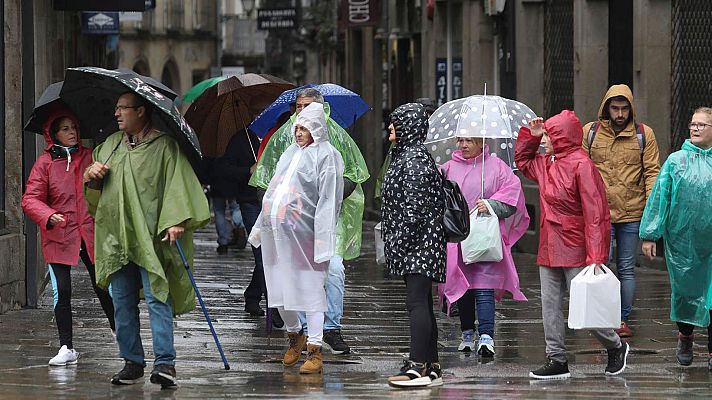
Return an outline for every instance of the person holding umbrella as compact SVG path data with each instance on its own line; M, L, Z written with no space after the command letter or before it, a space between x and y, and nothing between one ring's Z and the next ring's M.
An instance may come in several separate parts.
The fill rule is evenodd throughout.
M85 193L90 212L96 219L95 239L100 245L96 250L97 283L103 287L111 286L116 318L116 334L121 356L125 361L124 368L112 377L111 382L117 385L138 383L144 375L145 362L140 333L138 303L141 287L148 307L155 358L150 381L166 388L176 387L175 352L173 333L173 316L191 311L195 306L195 291L173 245L179 238L192 265L192 233L209 222L210 217L208 203L191 165L174 137L155 128L151 117L153 112L164 112L152 105L148 98L129 90L117 98L114 115L120 130L111 135L93 151L95 162L84 171Z
M60 341L60 350L49 362L49 366L62 366L76 363L79 356L73 345L71 298L71 265L77 265L80 258L88 270L92 286L114 333L114 308L108 292L97 286L94 262L94 221L88 210L82 194L82 172L91 162L91 150L82 146L78 120L72 112L61 106L50 113L44 124L44 134L47 146L33 166L22 199L22 208L26 215L40 227L43 255L48 264L54 295L54 313Z

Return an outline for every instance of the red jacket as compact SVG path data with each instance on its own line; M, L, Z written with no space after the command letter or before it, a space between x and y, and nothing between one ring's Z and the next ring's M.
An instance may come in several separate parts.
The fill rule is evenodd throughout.
M544 122L544 127L551 141L554 151L554 157L538 153L541 137L533 137L528 128L521 128L516 143L515 159L517 166L526 177L539 184L541 216L539 245L537 263L542 266L555 267L580 267L595 263L606 264L608 260L610 241L610 215L604 183L597 169L581 147L583 133L580 123L574 112L566 110Z
M89 215L83 193L83 185L82 176L84 171L92 161L91 150L83 147L79 142L79 149L71 154L71 163L65 155L53 160L50 150L54 144L49 132L49 125L57 118L65 116L74 119L75 125L80 127L75 117L66 112L56 112L50 117L45 125L44 135L48 144L43 154L39 156L32 168L22 199L22 207L26 215L41 228L42 251L46 262L73 265L78 265L81 244L83 240L92 263L94 259L94 219ZM55 212L64 215L65 222L48 228L48 220Z

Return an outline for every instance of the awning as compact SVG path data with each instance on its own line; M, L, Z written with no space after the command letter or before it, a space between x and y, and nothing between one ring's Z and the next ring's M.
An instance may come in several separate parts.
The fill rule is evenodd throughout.
M81 0L54 0L54 10L71 11L138 11L140 12L155 8L156 0L133 0L111 1Z

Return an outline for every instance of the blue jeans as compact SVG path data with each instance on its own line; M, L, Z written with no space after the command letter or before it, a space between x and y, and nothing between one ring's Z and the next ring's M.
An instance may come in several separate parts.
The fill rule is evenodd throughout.
M240 207L235 200L229 200L223 197L212 197L213 207L215 218L216 230L218 234L218 245L227 245L229 244L232 232L232 227L226 217L226 211L231 212L231 219L235 227L239 227L243 226L243 219L242 219Z
M129 263L111 276L111 292L115 311L116 339L118 343L121 357L132 362L145 366L145 355L140 336L139 301L139 292L143 284L145 301L148 307L150 324L152 335L153 350L155 355L154 365L174 365L176 355L173 332L173 315L172 304L170 296L165 304L157 299L152 294L148 272L134 263Z
M616 260L618 277L621 284L621 320L627 321L631 312L635 293L635 270L636 258L639 247L639 233L640 221L635 222L621 223L616 223L612 224L611 233L611 246L609 256L609 265L613 257L613 243L616 242Z
M469 330L475 328L475 314L479 322L478 331L479 335L486 334L494 338L495 308L494 289L469 289L457 302L458 306L462 331Z
M341 319L343 315L343 303L345 288L345 270L342 257L336 255L330 259L327 278L325 287L328 306L324 319L324 330L341 329ZM304 313L299 312L299 317L302 327L306 330L306 319Z

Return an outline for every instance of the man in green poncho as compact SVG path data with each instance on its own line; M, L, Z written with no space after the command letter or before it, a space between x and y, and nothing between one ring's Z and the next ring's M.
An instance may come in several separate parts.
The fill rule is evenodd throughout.
M251 186L266 189L275 172L277 162L286 149L294 142L294 137L291 133L291 127L295 120L297 114L309 104L316 101L323 104L327 119L329 141L340 153L344 162L344 197L337 225L336 255L330 260L326 285L328 309L325 315L323 338L325 348L330 348L333 354L348 354L350 349L341 336L341 318L343 314L343 302L345 278L343 260L354 259L360 255L364 195L360 184L370 177L363 157L357 145L344 129L329 117L329 106L318 91L312 88L299 90L296 101L296 114L276 132L271 137L257 164L256 169L249 182ZM301 326L306 326L304 315L300 314Z
M93 150L93 159L105 162L96 161L84 172L85 194L90 212L95 218L95 252L97 285L105 288L110 285L115 310L116 336L121 356L125 361L124 368L112 377L111 383L118 385L138 383L144 375L145 362L140 333L138 304L141 288L148 307L155 358L150 381L163 387L175 387L176 383L173 315L185 313L195 308L195 295L188 275L173 244L179 239L192 266L192 237L195 230L208 222L210 218L208 205L196 175L175 139L151 126L152 105L132 91L119 96L115 110L115 115L120 131L113 134Z

